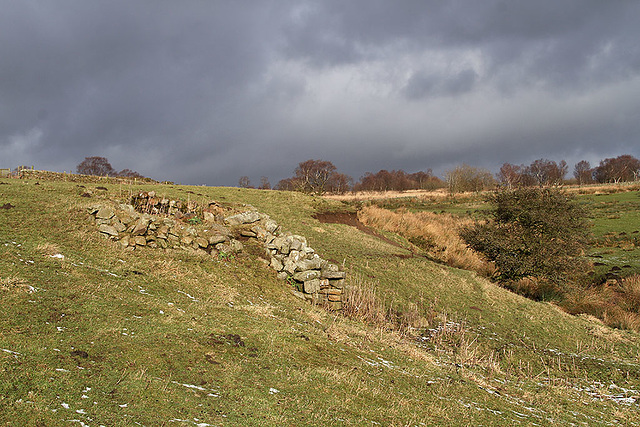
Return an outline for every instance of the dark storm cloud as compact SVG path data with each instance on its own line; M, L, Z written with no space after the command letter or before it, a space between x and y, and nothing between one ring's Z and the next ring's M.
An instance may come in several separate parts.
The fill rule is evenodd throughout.
M27 164L54 170L72 170L85 156L106 155L116 169L131 168L149 176L186 183L235 185L239 176L250 175L256 183L263 174L275 181L290 175L298 162L311 158L331 159L339 169L357 178L366 171L401 168L409 171L430 168L440 172L461 162L495 169L503 162L524 163L543 157L574 162L586 157L590 162L628 152L638 157L640 86L639 4L634 2L568 1L401 1L268 1L264 2L138 1L5 1L0 16L0 167Z

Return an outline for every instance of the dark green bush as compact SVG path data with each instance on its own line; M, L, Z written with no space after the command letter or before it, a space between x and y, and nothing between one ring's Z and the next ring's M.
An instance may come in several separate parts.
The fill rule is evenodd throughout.
M478 223L462 232L462 237L471 248L484 254L496 267L495 279L503 283L512 283L527 278L536 278L561 289L571 281L586 273L588 265L583 256L589 234L585 211L574 202L573 198L556 188L523 188L514 190L505 190L494 193L488 198L493 207L486 221Z

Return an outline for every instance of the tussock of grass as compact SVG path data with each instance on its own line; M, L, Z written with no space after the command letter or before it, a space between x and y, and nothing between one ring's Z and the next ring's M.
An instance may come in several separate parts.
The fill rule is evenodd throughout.
M26 292L33 292L34 288L28 284L28 280L18 277L14 276L10 276L5 278L0 278L0 291Z
M367 281L360 275L356 275L350 279L350 285L345 290L345 301L342 314L349 318L358 320L383 330L399 332L403 336L413 334L418 330L428 327L433 319L434 314L431 308L421 307L415 302L408 303L406 307L396 308L387 305L378 293L376 284Z
M361 209L358 216L363 223L369 226L402 235L414 244L424 250L432 257L450 266L475 271L484 275L490 275L493 270L492 266L479 255L468 247L458 234L461 229L472 224L472 219L463 219L447 214L436 214L429 212L410 213L405 210L394 212L373 206L368 206Z
M606 325L617 328L636 330L640 330L640 275L634 275L614 284L605 284L591 287L585 290L568 293L562 303L563 308L572 314L579 314L584 313L595 316L603 320Z

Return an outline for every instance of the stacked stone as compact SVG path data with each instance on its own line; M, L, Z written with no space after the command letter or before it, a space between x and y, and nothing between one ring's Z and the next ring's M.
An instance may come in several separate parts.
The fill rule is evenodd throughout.
M271 258L271 267L278 272L279 277L293 282L297 289L294 293L298 297L312 302L316 304L325 305L334 310L342 309L342 297L346 273L337 266L323 259L308 245L306 239L302 236L290 234L283 234L278 236L268 236L265 242L267 253Z
M88 209L89 213L94 218L100 232L107 237L120 242L123 247L131 249L138 247L193 249L206 252L212 255L237 253L243 250L243 245L238 239L255 239L263 245L269 265L278 273L278 278L285 280L294 286L293 294L300 298L326 307L332 310L341 310L346 273L338 266L323 259L308 245L305 237L282 232L278 224L267 215L258 212L249 206L249 210L224 217L222 208L214 202L209 203L209 208L205 211L203 224L184 224L184 211L178 210L172 214L170 209L187 205L161 199L157 200L153 191L133 199L142 202L137 204L138 210L132 205L122 204L117 210L104 206L93 206ZM168 207L165 217L137 212L160 206Z
M346 273L337 266L323 259L308 245L305 237L288 233L281 233L278 224L266 215L253 211L247 211L226 218L225 222L229 225L237 227L241 236L249 238L256 238L264 245L270 265L277 272L280 279L289 281L297 288L292 292L298 297L316 304L324 305L333 310L342 310L342 299Z
M171 215L179 219L182 218L188 219L196 216L199 208L197 202L193 201L186 202L179 200L171 200L165 197L160 197L154 190L149 192L141 192L131 197L131 203L136 211L157 215ZM218 205L214 202L211 202L210 205Z
M206 224L198 228L168 217L163 217L137 212L132 205L121 204L117 212L110 207L100 206L93 206L88 209L89 214L93 216L100 232L110 238L119 241L123 247L134 249L138 247L148 246L154 248L175 248L200 250L216 256L220 252L229 254L242 251L243 247L242 243L232 237L232 231L219 224Z

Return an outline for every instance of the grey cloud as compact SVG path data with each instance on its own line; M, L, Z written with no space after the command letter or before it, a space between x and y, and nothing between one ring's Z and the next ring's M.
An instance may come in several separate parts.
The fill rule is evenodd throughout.
M85 156L106 155L116 169L130 168L152 177L186 183L235 185L240 175L269 176L273 182L290 175L298 162L311 158L325 158L354 177L383 168L414 170L430 168L441 172L458 161L490 167L505 161L522 163L540 158L608 157L626 152L640 156L637 148L640 89L640 32L637 27L640 6L637 2L567 1L421 1L356 0L240 2L85 0L25 0L5 3L0 18L0 167L12 167L23 163L56 170L72 170Z
M422 72L414 73L409 79L403 90L406 97L410 99L420 99L429 96L453 96L462 94L471 91L479 75L473 69L467 69L451 75L428 75Z

